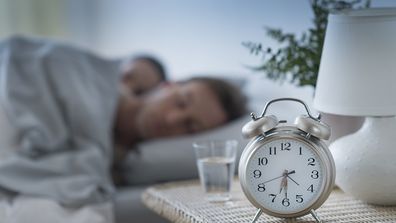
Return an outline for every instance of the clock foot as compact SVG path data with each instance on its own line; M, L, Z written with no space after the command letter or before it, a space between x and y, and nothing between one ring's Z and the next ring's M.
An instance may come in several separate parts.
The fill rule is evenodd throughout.
M254 217L254 218L251 223L255 223L262 213L262 210L260 209L258 209Z
M322 222L314 210L312 209L310 212L312 216L316 221L318 223L322 223Z

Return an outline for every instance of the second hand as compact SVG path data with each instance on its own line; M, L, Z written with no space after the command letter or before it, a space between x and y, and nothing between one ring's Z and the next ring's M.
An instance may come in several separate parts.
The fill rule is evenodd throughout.
M265 184L274 180L278 179L285 176L284 175L283 173L281 176L273 178L273 179L268 180L264 182L262 183ZM289 174L294 174L295 172L295 170L288 172L287 176L291 175Z

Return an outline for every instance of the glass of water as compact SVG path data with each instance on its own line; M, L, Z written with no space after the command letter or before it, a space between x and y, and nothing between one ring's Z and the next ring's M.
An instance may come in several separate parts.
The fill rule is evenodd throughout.
M231 199L230 191L234 175L236 154L238 143L236 140L214 140L210 141L193 142L193 145L196 155L200 181L203 188L206 194L206 198L210 201L227 201Z

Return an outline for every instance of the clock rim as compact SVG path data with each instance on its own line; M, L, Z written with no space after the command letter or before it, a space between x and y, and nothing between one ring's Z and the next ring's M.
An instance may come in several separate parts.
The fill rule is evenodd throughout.
M335 178L335 166L333 158L330 151L327 146L327 145L317 138L313 136L306 138L307 133L304 132L293 126L283 126L275 128L264 135L257 136L247 144L240 158L238 172L240 184L244 193L247 198L255 207L260 209L265 213L272 216L284 218L291 218L303 216L318 208L326 201L334 186ZM319 194L312 203L301 211L290 213L281 213L272 211L262 206L249 191L248 186L246 172L248 162L256 151L258 149L268 142L275 140L283 139L285 138L289 138L300 141L307 144L311 147L315 149L317 156L321 159L323 171L326 175L323 179L323 182Z

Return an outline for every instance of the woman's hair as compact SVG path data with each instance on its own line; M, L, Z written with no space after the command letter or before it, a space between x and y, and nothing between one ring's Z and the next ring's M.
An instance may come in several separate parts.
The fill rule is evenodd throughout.
M247 98L238 87L228 81L219 78L207 77L194 77L182 82L186 83L191 82L201 82L208 86L217 97L224 110L227 115L227 121L231 121L242 116L242 115L246 114L247 110Z

